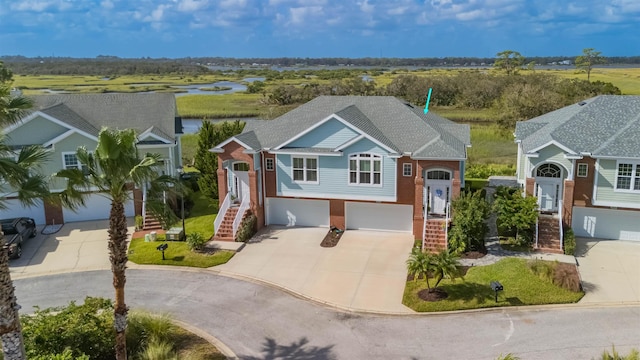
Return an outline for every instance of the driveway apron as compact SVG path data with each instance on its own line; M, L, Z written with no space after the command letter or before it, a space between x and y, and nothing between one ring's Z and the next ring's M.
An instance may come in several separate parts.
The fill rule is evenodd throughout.
M586 294L579 303L635 303L640 302L640 242L617 240L604 240L577 238L576 258Z
M220 272L253 278L282 287L306 297L325 303L351 310L362 310L392 313L409 313L414 312L401 304L406 278L406 260L413 244L413 235L405 233L383 232L352 230L345 232L336 246L331 248L323 248L319 244L327 233L327 228L293 228L271 227L260 234L239 253L226 264L216 267Z

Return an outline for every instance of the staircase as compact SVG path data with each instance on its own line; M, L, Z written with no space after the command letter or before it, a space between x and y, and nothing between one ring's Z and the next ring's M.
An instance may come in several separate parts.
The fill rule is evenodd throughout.
M561 245L559 223L557 215L553 215L539 214L538 231L538 245L536 251L547 253L555 253L562 254L563 250Z
M147 211L145 214L143 230L161 230L162 228L160 221L155 218L151 213Z
M433 219L428 219L426 225L424 237L425 241L424 242L424 250L432 253L436 253L441 251L446 248L447 243L446 238L445 225L447 220L443 218L437 218Z
M214 236L213 240L226 241L235 241L233 230L233 223L236 216L239 208L238 206L234 206L229 208L224 215L223 221L221 223Z

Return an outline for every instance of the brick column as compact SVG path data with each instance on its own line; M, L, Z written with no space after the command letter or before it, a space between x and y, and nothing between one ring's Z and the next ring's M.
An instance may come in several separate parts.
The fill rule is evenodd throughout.
M223 160L218 156L218 168L216 172L217 173L218 183L219 202L219 206L221 206L226 196L228 191L227 186L227 180L226 171L223 166Z
M453 200L460 196L461 188L461 180L457 178L454 178L452 182L451 196L451 200Z
M563 211L562 218L564 226L571 226L572 222L573 198L574 194L575 182L572 180L564 180L563 203Z
M424 180L422 176L422 169L418 164L417 168L416 175L414 182L415 183L414 200L413 229L414 239L423 239L424 236L423 231L423 224L424 220L423 211L423 202L424 184Z
M340 199L330 199L330 226L334 226L340 229L344 230L346 229L345 222L345 201Z
M259 193L257 177L258 176L257 171L249 171L248 174L249 179L250 199L250 208L252 212L257 218L257 230L261 229L264 225L264 214L262 208L259 204Z
M529 196L533 196L534 194L535 179L527 177L526 180L525 190L527 195Z
M137 188L136 187L133 191L134 207L134 211L136 216L144 216L144 214L142 214L143 202L143 194L141 189Z
M62 224L64 223L63 213L61 205L52 204L46 201L44 202L45 220L47 225Z

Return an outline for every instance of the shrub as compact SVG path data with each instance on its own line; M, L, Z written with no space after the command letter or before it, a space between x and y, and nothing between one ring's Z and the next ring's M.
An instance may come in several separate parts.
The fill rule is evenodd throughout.
M515 166L508 164L474 164L468 166L465 171L465 178L474 179L487 179L491 176L511 176L515 175Z
M554 277L554 269L557 263L558 262L551 262L535 259L536 260L529 261L528 264L529 269L536 275L543 280L547 281L552 282Z
M571 228L565 228L563 233L564 235L563 239L564 247L564 254L567 255L573 255L575 254L576 244L575 234Z
M207 242L208 240L204 238L202 234L198 232L194 232L187 235L186 241L188 246L190 250L194 251L195 250L202 250Z
M612 354L605 350L602 354L601 359L602 360L640 360L640 352L636 349L635 348L631 350L629 354L627 356L623 355L620 355L615 348L613 345L612 350Z
M135 311L130 314L126 333L127 349L130 355L140 353L149 348L151 343L156 342L165 342L171 340L167 337L175 331L176 327L167 315L161 315L157 316L146 312Z
M558 286L566 289L570 291L577 292L581 290L579 278L577 271L576 266L572 264L562 263L558 263L555 267L553 273L553 283Z
M152 339L147 346L144 351L141 352L139 358L141 360L178 360L178 356L172 346L168 343L164 341L160 341L156 339Z
M143 216L139 215L136 215L135 218L135 226L136 230L140 230L143 229L144 224L144 220Z
M449 248L455 255L470 250L484 251L484 237L488 231L488 227L485 221L489 217L490 207L486 200L482 197L482 193L479 191L474 193L468 193L464 192L456 199L452 203L453 212L452 227L448 234Z
M236 236L236 241L241 242L245 242L251 238L256 233L257 217L253 214L248 215L242 222Z

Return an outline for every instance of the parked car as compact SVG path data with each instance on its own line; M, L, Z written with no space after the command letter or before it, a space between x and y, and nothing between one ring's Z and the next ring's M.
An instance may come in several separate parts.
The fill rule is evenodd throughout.
M31 218L21 217L19 218L13 218L0 220L1 227L5 240L5 247L8 248L9 257L13 259L21 258L22 252L22 244L26 239L35 237L37 233L35 221Z

